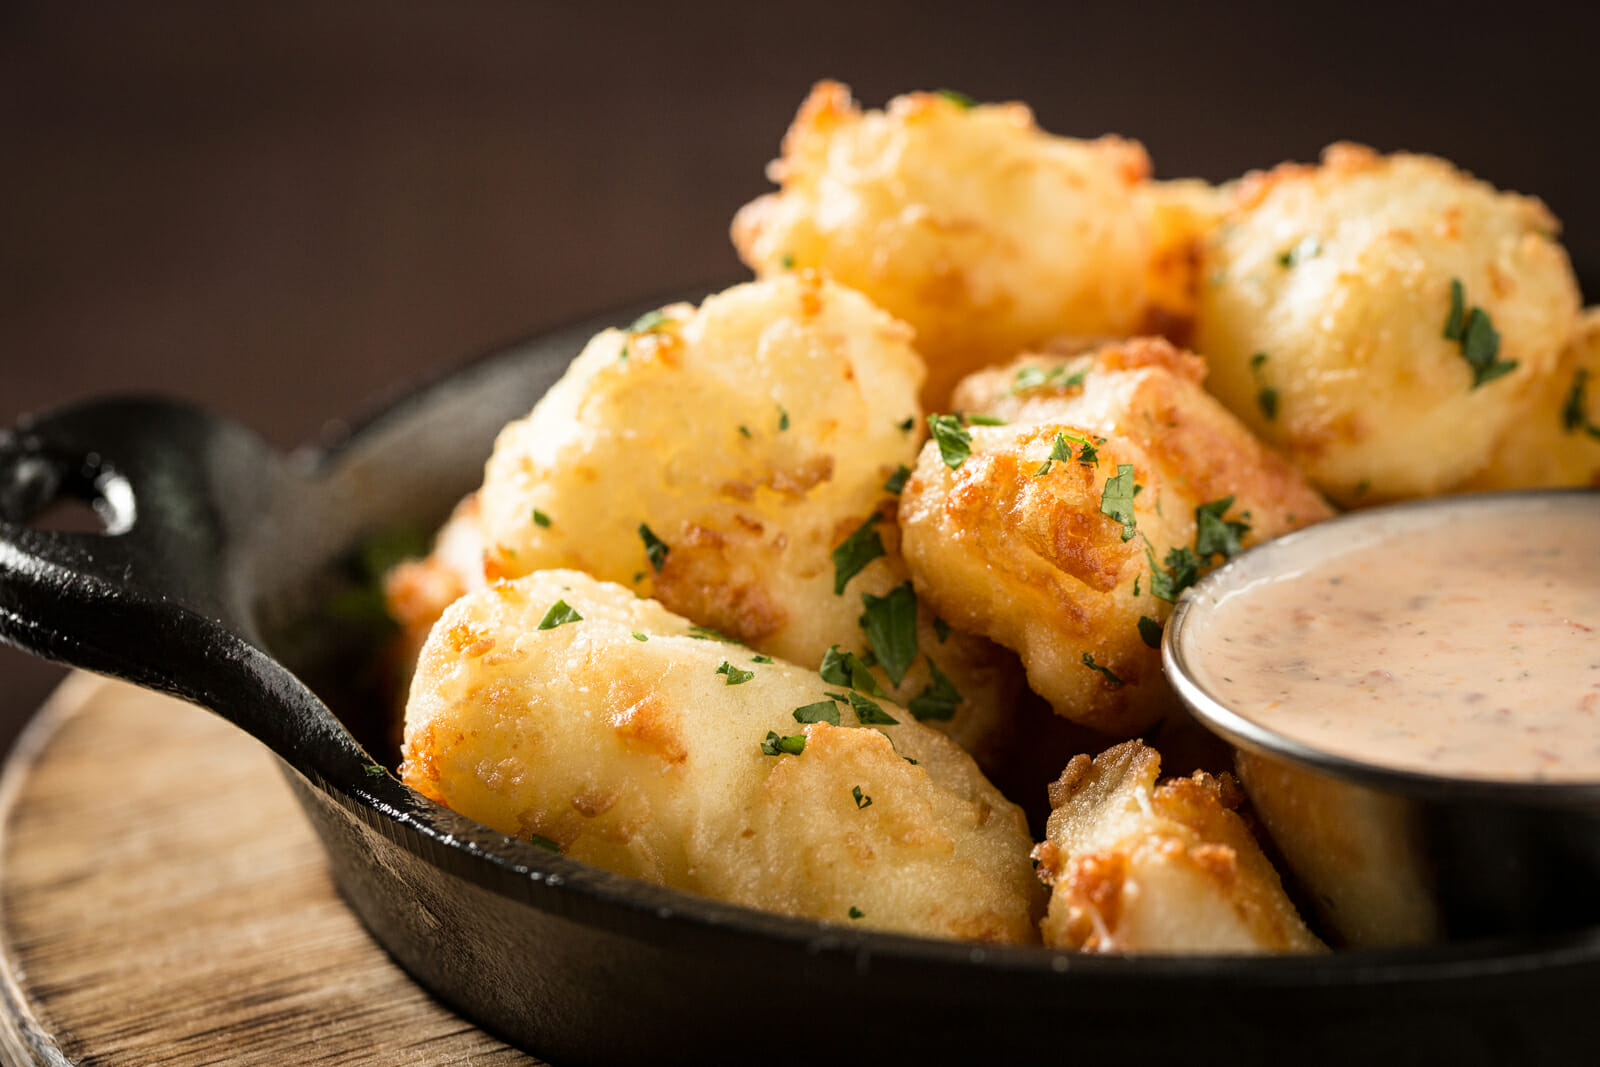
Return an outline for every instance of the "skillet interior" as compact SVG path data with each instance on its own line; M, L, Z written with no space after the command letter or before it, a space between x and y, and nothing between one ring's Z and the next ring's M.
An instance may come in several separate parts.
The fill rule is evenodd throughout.
M611 875L502 837L423 801L388 778L289 774L289 779L325 842L339 886L380 942L429 989L510 1040L561 1061L638 1062L736 1055L780 1060L927 1056L940 1060L1052 1055L1180 1056L1200 1062L1419 1055L1465 1063L1566 1057L1600 1039L1600 1023L1586 1006L1600 990L1600 932L1513 943L1477 943L1403 952L1344 952L1321 958L1097 958L1032 949L992 949L861 932L749 911ZM380 763L396 765L389 705L377 696L366 632L321 610L355 580L348 561L365 538L397 528L431 531L460 496L476 486L498 428L527 411L595 330L633 317L627 310L534 339L474 364L392 406L327 452L295 455L270 510L238 554L265 647L316 691Z

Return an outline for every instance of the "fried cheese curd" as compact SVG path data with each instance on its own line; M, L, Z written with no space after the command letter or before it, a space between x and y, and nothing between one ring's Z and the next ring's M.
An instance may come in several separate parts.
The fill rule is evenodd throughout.
M403 664L414 664L433 625L449 605L467 593L484 586L483 545L479 522L479 506L476 494L470 494L457 505L448 521L436 532L430 554L424 558L403 560L384 577L383 589L387 613L400 626L399 655Z
M832 646L875 660L872 669L893 699L946 730L983 763L1002 748L1022 676L1014 657L979 637L946 631L913 591L899 550L894 495L884 484L916 457L922 429L917 391L924 370L906 328L853 291L808 271L733 287L695 308L678 304L633 326L598 334L527 418L507 426L498 439L480 495L480 523L491 577L511 577L558 566L623 584L696 622L768 654L815 669Z
M1028 858L1032 840L1021 812L997 791L959 747L887 701L864 704L858 691L837 702L818 673L755 654L747 647L698 635L689 621L623 587L571 571L545 571L478 590L453 603L432 630L421 653L407 708L402 778L418 792L498 831L554 842L566 856L622 874L740 904L791 915L918 935L1009 943L1035 942L1042 894Z
M1556 373L1548 377L1530 410L1513 424L1495 447L1489 464L1464 486L1472 490L1493 490L1587 486L1600 487L1600 307L1586 310L1572 339L1566 347Z
M1046 840L1034 850L1040 877L1053 887L1048 912L1041 925L1046 946L1098 953L1182 952L1215 953L1314 952L1323 949L1286 896L1278 876L1234 808L1241 797L1229 777L1216 778L1202 772L1158 784L1160 754L1136 740L1117 745L1096 757L1076 756L1050 788L1051 811Z
M782 188L743 207L733 222L732 237L744 261L763 278L795 268L817 268L855 288L916 329L916 344L930 366L923 396L929 408L940 408L960 376L1062 333L1126 335L1137 331L1150 319L1186 315L1186 308L1164 312L1153 304L1155 295L1185 292L1183 255L1168 255L1163 237L1180 247L1187 239L1181 212L1163 212L1159 221L1141 200L1151 166L1141 144L1109 136L1090 141L1048 135L1036 126L1030 109L1019 103L974 105L953 93L913 93L893 99L884 111L860 111L845 86L824 80L814 88L784 139L781 158L769 166L769 178Z
M1331 510L1296 470L1269 450L1201 388L1204 362L1160 339L1133 339L1075 357L1030 356L965 379L953 398L960 411L1003 421L1002 425L969 425L970 455L953 466L934 440L926 444L900 498L901 541L920 596L953 625L988 637L1020 655L1031 687L1062 716L1115 737L1136 734L1175 707L1176 700L1160 667L1159 636L1177 595L1208 566L1240 549L1327 517Z
M1320 166L1286 164L1238 183L1231 208L1203 246L1195 346L1210 363L1209 388L1248 426L1281 451L1339 504L1348 505L1435 494L1456 488L1488 466L1505 432L1529 417L1574 329L1580 298L1568 257L1556 238L1558 223L1538 199L1497 191L1438 158L1404 154L1382 156L1368 148L1338 143L1325 150Z

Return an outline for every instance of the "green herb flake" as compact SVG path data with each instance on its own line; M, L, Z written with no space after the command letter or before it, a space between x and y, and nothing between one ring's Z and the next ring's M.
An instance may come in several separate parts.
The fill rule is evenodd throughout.
M759 664L771 664L775 661L769 656L761 654L758 654L751 657L751 662Z
M1442 333L1443 339L1459 342L1463 339L1463 331L1465 308L1464 288L1459 278L1453 278L1451 284L1450 305Z
M789 271L794 269L796 261L794 256L790 253L785 252L780 258L780 264L782 270Z
M1046 370L1033 364L1019 369L1009 390L1010 394L1014 395L1039 389L1052 388L1062 389L1080 387L1086 379L1087 369L1080 369L1069 374L1067 365L1059 365Z
M907 418L896 424L898 429L904 434L909 434L915 427L916 421L914 416L908 416Z
M963 110L969 110L977 105L975 99L965 93L946 88L936 90L936 95Z
M932 623L936 638L940 643L944 643L951 632L951 627L946 621L939 617L935 617Z
M1588 369L1581 367L1576 370L1573 382L1565 400L1561 414L1563 431L1567 433L1572 433L1587 426L1589 422L1587 413L1586 394Z
M531 516L534 523L541 528L548 528L551 524L551 520L548 514L537 508L532 510Z
M1471 388L1475 389L1510 373L1518 366L1518 361L1504 361L1499 359L1501 338L1488 313L1478 306L1467 307L1463 284L1454 277L1451 282L1451 302L1442 336L1448 340L1459 342L1462 355L1472 370L1473 379Z
M1143 641L1148 647L1155 649L1160 647L1162 636L1162 625L1156 620L1146 616L1141 616L1137 624L1139 633Z
M1237 554L1241 549L1241 541L1251 528L1249 523L1240 521L1228 521L1222 518L1235 501L1233 495L1197 506L1195 510L1196 531L1195 540L1195 552L1203 561L1219 555L1225 560Z
M760 744L760 748L763 754L771 756L778 756L784 754L799 755L803 753L806 742L804 734L798 735L781 736L770 730Z
M899 722L883 709L878 703L853 690L848 694L850 706L855 713L860 725L894 725Z
M953 717L963 698L950 680L937 666L931 657L926 657L930 673L930 681L921 694L911 699L907 705L907 709L918 721L947 721Z
M822 722L836 727L840 725L840 718L837 706L832 700L824 700L795 708L791 714L797 723L808 724Z
M558 599L546 612L537 626L537 630L543 631L553 629L559 626L580 621L584 618L563 600Z
M848 582L872 561L887 554L883 543L875 527L881 517L875 512L833 550L831 556L835 568L834 595L842 595Z
M1157 565L1153 552L1147 544L1146 553L1151 569L1150 593L1160 599L1175 603L1179 595L1198 580L1201 562L1192 550L1186 546L1169 549L1165 559L1165 569Z
M1271 421L1277 417L1279 397L1278 391L1272 387L1260 387L1257 394L1257 404L1264 417Z
M643 314L628 327L628 333L636 334L656 332L666 325L673 321L662 310L655 310Z
M743 437L748 439L752 436L751 432L746 425L741 424L737 428L738 433Z
M1002 426L1007 424L1007 420L1000 416L982 413L963 414L962 419L969 425L994 426Z
M382 766L374 762L363 767L364 773L371 777L378 778L385 777L387 773L386 769Z
M647 634L637 631L632 632L632 636L636 641L645 642L649 639Z
M687 636L697 639L733 644L739 643L712 628L692 624L687 631Z
M1123 680L1105 666L1096 664L1092 655L1085 651L1080 659L1083 665L1101 674L1112 688L1119 688L1125 684Z
M855 654L841 649L835 644L825 654L819 669L819 673L823 681L880 697L886 696L865 662Z
M860 621L869 645L893 686L899 686L917 652L917 598L909 579L882 597L863 594L862 599L865 609Z
M539 834L530 832L528 836L529 843L537 847L559 854L561 851L560 846L554 841Z
M738 668L724 659L714 673L725 676L725 685L730 686L741 684L749 681L754 678L754 672Z
M641 523L638 528L638 532L644 544L647 557L654 571L660 572L669 552L669 547L654 534L646 524Z
M858 811L872 805L873 801L870 795L864 794L860 786L858 784L852 788L852 796Z
M1119 464L1116 476L1108 479L1103 489L1100 509L1101 513L1122 524L1122 541L1130 540L1135 535L1136 523L1133 502L1141 487L1135 484L1132 464Z
M934 414L927 417L930 432L938 447L942 461L951 469L959 469L971 454L971 435L963 426L958 416L949 414Z
M778 408L779 414L778 428L780 432L787 431L790 426L790 417L786 409L781 406Z
M865 913L857 907L852 905L848 911L848 915L851 920L858 920L864 917Z
M885 492L896 495L901 493L911 473L910 469L902 463L897 468L884 483L883 488Z
M1278 260L1281 266L1287 269L1297 265L1320 254L1322 248L1319 240L1313 236L1306 236L1279 255Z

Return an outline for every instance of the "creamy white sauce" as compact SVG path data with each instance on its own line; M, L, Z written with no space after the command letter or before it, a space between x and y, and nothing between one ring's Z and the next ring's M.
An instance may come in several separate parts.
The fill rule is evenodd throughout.
M1285 576L1259 580L1223 597L1200 626L1185 636L1186 660L1204 688L1235 713L1318 749L1386 766L1449 776L1515 780L1600 781L1600 527L1595 509L1535 507L1518 511L1484 509L1392 528L1387 535Z

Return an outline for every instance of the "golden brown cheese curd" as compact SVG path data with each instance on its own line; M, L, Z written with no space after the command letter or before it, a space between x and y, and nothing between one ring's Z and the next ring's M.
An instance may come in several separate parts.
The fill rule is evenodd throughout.
M1143 743L1130 740L1095 757L1076 756L1050 788L1051 807L1046 840L1035 851L1040 877L1053 887L1048 912L1041 926L1046 946L1102 953L1243 953L1320 951L1322 945L1308 930L1284 892L1279 877L1234 809L1240 798L1232 780L1202 773L1157 784L1161 756Z
M864 293L916 329L916 344L930 366L924 397L939 408L960 376L1061 333L1127 335L1147 321L1153 292L1182 292L1185 284L1171 274L1182 263L1157 263L1161 234L1181 235L1176 215L1158 227L1139 198L1151 167L1142 145L1111 136L1089 141L1052 136L1036 128L1031 111L1020 103L974 105L952 94L914 93L894 99L884 111L860 111L843 85L822 81L805 101L769 174L782 191L759 198L738 213L732 235L743 259L763 278L794 268L817 268Z
M874 644L862 620L898 620L912 629L901 641L878 640L876 673L893 698L941 725L983 760L1001 745L1022 679L1013 657L978 637L944 631L913 593L898 545L894 495L885 482L914 461L923 431L917 397L923 369L906 328L857 293L807 270L734 287L693 307L677 304L631 329L598 334L529 416L504 429L485 472L480 520L490 574L510 577L553 566L571 568L623 584L696 621L768 654L815 668L833 645L864 656Z
M1570 264L1556 237L1558 223L1537 199L1499 192L1436 158L1408 154L1385 155L1345 143L1328 148L1319 167L1288 164L1240 182L1231 208L1204 246L1195 346L1210 364L1209 388L1254 431L1281 450L1336 501L1345 505L1439 493L1458 487L1489 465L1501 436L1529 416L1573 330L1580 300Z
M545 838L573 858L633 877L764 910L909 934L999 942L1033 942L1041 895L1028 858L1032 842L1024 819L954 743L887 701L873 701L874 711L826 695L840 690L811 671L757 655L748 647L695 635L690 622L622 587L570 571L546 571L470 593L447 609L424 645L408 703L402 777L413 789L505 834ZM815 723L797 721L796 710L810 707Z
M1009 366L975 374L957 389L955 401L966 412L1002 418L1005 424L969 427L971 455L953 468L934 441L926 445L902 494L899 511L904 552L920 592L943 617L1019 653L1032 688L1066 718L1119 737L1145 729L1176 704L1160 667L1159 636L1175 597L1202 568L1232 551L1322 519L1330 509L1293 468L1262 445L1200 387L1201 360L1158 339L1136 339L1078 357L1026 356Z

